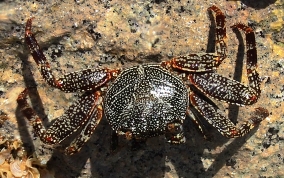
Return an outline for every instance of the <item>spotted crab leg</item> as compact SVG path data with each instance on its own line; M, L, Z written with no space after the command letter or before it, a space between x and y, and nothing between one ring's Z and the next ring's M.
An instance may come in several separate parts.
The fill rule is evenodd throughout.
M257 68L257 54L255 42L255 36L253 30L249 27L242 24L237 24L231 27L236 28L243 30L246 36L247 56L247 71L249 86L246 86L237 81L228 79L219 75L219 74L214 73L215 70L219 65L226 57L226 39L225 16L217 6L213 6L208 9L216 12L216 54L191 54L186 56L182 56L174 58L170 61L164 62L163 61L162 66L166 66L166 68L171 68L189 72L188 79L200 90L208 96L233 104L242 105L250 105L258 101L261 91L260 90L260 81L259 76L256 70Z
M86 91L95 89L106 83L110 78L114 77L118 74L118 70L102 69L87 69L75 72L69 73L64 75L58 79L56 79L51 70L50 65L48 62L36 40L31 30L33 18L27 20L25 31L25 40L34 59L38 66L42 76L49 85L59 89L65 92Z
M194 109L192 104L190 104L187 108L187 117L188 115L196 126L196 128L198 128L200 132L207 141L209 139L208 130L207 131L206 127L201 120L201 117L198 117L196 113L193 111ZM195 112L199 112L198 110Z
M216 33L216 37L215 48L216 53L207 53L189 54L184 56L180 56L173 58L170 62L164 62L163 66L165 66L165 63L169 66L183 71L194 72L212 72L216 70L217 68L221 63L227 56L227 47L226 42L227 40L225 24L225 16L219 8L214 5L207 9L212 11L215 12Z
M95 107L96 113L89 117L86 124L79 135L75 138L69 146L65 149L65 153L71 155L79 151L85 143L89 140L95 129L99 123L103 115L102 107L101 102L102 104L102 98L99 96L101 95L100 92L96 92L95 94L96 98L95 103Z
M74 104L69 107L61 117L57 118L51 126L46 130L43 125L41 119L34 111L28 103L27 98L28 91L26 88L18 97L17 101L20 108L23 113L32 124L35 133L41 140L43 142L47 144L59 144L69 136L78 130L79 128L83 127L81 133L83 134L76 138L72 143L65 151L67 154L72 154L80 150L83 144L88 140L101 119L102 117L102 100L100 92L94 92L86 93L79 98Z
M254 127L258 125L262 120L266 118L269 114L268 110L265 109L260 107L255 109L255 112L251 115L253 115L250 119L242 124L238 127L237 127L228 119L223 115L222 116L222 111L217 107L214 106L203 99L196 94L192 92L190 94L190 100L192 104L208 122L210 124L214 127L224 136L229 138L240 137L251 131ZM202 131L202 127L198 128Z
M189 80L199 89L208 96L212 97L219 100L238 105L249 105L253 104L257 101L259 97L261 92L260 87L260 79L256 69L257 69L257 53L255 43L255 36L253 30L249 27L242 24L236 24L231 28L238 28L244 31L246 36L247 56L247 63L246 67L249 84L250 85L246 86L237 81L226 78L218 74L214 73L193 73L188 76Z
M233 104L242 105L250 105L256 102L260 95L260 81L259 76L256 70L257 66L257 53L255 45L255 38L253 30L249 27L242 24L236 24L231 28L238 28L244 31L246 36L247 58L247 66L246 64L249 86L246 86L237 81L226 78L212 72L204 73L192 73L187 76L193 85L208 96L220 100ZM264 119L269 115L267 110L263 108L256 108L253 116L247 121L238 127L237 127L228 119L223 115L219 108L209 103L205 100L193 92L191 92L190 95L191 104L196 108L201 115L223 135L230 138L234 137L238 137L242 136L250 131ZM199 127L201 130L202 132L202 127Z
M31 31L32 21L34 19L28 19L25 31L25 39L31 53L40 70L42 77L46 80L48 84L65 92L88 91L80 97L79 100L69 107L62 116L55 120L53 124L46 130L43 125L41 120L27 102L28 89L25 89L18 97L17 101L19 106L24 114L32 124L36 135L45 143L50 144L58 144L60 143L73 133L80 129L81 129L81 134L72 142L70 146L66 148L65 153L72 154L80 150L82 146L90 137L102 117L102 104L101 93L97 89L118 75L119 70L101 69L88 69L66 74L57 80L52 73L50 66Z

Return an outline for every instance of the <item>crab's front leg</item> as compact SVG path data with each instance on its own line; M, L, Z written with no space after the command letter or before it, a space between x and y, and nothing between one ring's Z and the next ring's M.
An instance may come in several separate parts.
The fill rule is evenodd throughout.
M79 71L66 74L56 80L55 76L53 74L49 64L31 30L33 18L27 20L25 31L25 40L34 59L38 66L42 76L49 85L59 89L65 92L85 91L92 90L99 87L107 82L110 78L114 77L118 74L119 70L101 69L87 69Z

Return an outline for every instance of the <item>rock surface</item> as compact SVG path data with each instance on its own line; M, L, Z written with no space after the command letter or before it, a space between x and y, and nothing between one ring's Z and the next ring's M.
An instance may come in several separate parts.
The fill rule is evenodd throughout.
M35 153L39 159L47 163L47 169L57 177L217 177L284 177L283 167L284 157L283 145L284 133L284 114L283 110L284 92L284 47L283 34L284 4L283 0L257 1L219 1L215 0L195 1L176 1L172 0L138 1L99 0L95 1L60 1L56 0L42 1L21 1L2 0L0 4L0 108L1 118L6 118L0 126L0 137L7 136L22 140L25 150L30 154ZM104 118L91 138L81 152L73 156L66 156L56 149L45 145L33 136L30 125L20 112L16 102L17 95L26 87L35 87L31 103L46 125L53 119L62 115L64 111L81 93L66 94L56 89L49 87L42 78L24 42L24 29L27 18L34 17L33 30L39 43L51 65L56 76L73 71L101 66L113 68L125 68L143 62L156 63L180 55L201 52L212 52L214 48L214 35L210 30L213 15L208 15L207 8L215 4L225 13L228 39L228 57L218 69L218 73L223 75L246 83L245 62L244 57L245 47L242 33L235 33L229 27L235 23L241 22L250 26L255 30L258 54L258 72L263 80L261 84L262 94L258 102L254 106L238 107L221 103L220 107L226 112L229 118L235 122L247 119L255 107L263 107L269 110L270 116L262 122L260 126L251 133L242 138L232 139L227 139L223 137L212 128L213 138L211 142L204 140L189 119L185 124L185 132L187 143L180 145L170 145L165 142L163 136L149 139L144 147L138 150L131 152L129 143L121 138L119 143L120 147L114 154L110 152L110 137L111 129Z

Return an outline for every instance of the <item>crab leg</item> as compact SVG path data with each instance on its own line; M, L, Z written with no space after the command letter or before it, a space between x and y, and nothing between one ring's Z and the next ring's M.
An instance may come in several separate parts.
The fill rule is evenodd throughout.
M249 132L256 126L264 119L269 115L268 110L267 110L263 108L257 108L250 119L242 124L238 127L235 126L231 121L221 114L221 110L214 106L210 104L196 94L192 92L190 94L190 99L192 104L208 122L210 124L218 130L222 135L227 137L230 138L236 137L240 137L244 135Z
M17 102L23 113L32 124L35 133L44 143L49 144L56 144L60 143L73 133L83 126L84 126L82 131L83 135L77 138L73 145L69 147L67 153L71 154L77 151L81 148L83 142L86 142L93 131L102 117L102 105L101 107L102 100L100 92L92 92L83 94L74 104L69 107L62 116L55 120L53 124L46 130L43 125L41 118L38 117L27 101L28 90L26 88L18 97Z
M96 117L92 116L88 119L87 123L81 131L79 135L77 136L75 140L73 140L71 144L65 150L65 154L71 155L77 152L79 152L83 145L88 141L98 125L102 117L102 106L100 105L98 105L96 109L97 109L97 112L95 116Z
M220 64L220 56L219 56L215 54L201 53L197 53L199 54L189 54L185 56L180 56L176 57L169 61L166 61L162 62L162 66L164 66L167 68L172 68L184 71L193 72L210 72L215 71Z
M206 127L201 120L201 117L198 117L196 113L197 112L199 111L194 111L193 105L189 105L187 108L187 112L186 110L188 116L190 117L193 122L197 127L200 132L206 140L209 140L208 133L208 129L207 131Z
M246 51L247 64L246 66L249 83L249 87L250 87L255 90L255 92L257 95L258 98L261 92L260 87L260 79L256 69L257 69L257 53L256 46L255 35L253 29L244 25L245 24L237 24L233 26L230 27L233 28L237 28L243 30L245 34L246 38L246 45L247 53Z
M191 54L174 58L170 61L166 63L176 69L183 70L181 71L198 72L204 72L215 71L217 68L221 63L227 56L227 49L226 40L227 42L225 23L225 15L223 14L219 8L213 5L207 10L212 10L216 15L215 14L216 32L216 37L215 48L216 54L212 53L207 53Z
M32 32L31 31L32 22L33 18L27 20L25 31L25 40L34 59L38 66L42 76L46 81L50 85L59 89L66 92L70 92L81 91L92 90L102 85L108 81L112 77L117 75L118 70L103 69L87 69L63 75L63 76L57 80L53 74L49 64Z
M209 96L222 101L228 102L232 104L243 105L249 105L253 104L257 101L259 97L261 92L260 87L260 82L259 75L256 70L257 66L257 53L255 45L255 38L253 30L249 27L242 24L238 24L232 27L242 29L245 33L246 37L247 55L247 66L246 64L249 86L246 86L237 81L232 80L221 76L215 73L199 73L189 74L188 78L196 87Z
M218 56L220 57L218 63L219 65L227 56L227 47L226 43L227 39L226 34L225 20L225 16L221 10L217 7L213 5L214 6L209 7L208 10L211 10L216 13L215 22L216 20L216 35L215 50Z

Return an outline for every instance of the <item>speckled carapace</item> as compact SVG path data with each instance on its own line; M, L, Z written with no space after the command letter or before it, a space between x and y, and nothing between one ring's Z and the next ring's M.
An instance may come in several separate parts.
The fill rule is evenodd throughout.
M194 112L190 112L193 108L223 135L230 138L243 136L268 116L268 111L263 108L256 108L255 115L238 127L234 125L209 98L213 98L225 102L238 105L250 105L256 103L260 95L260 80L257 71L257 54L254 31L249 27L242 24L237 24L231 27L244 31L246 37L247 57L246 67L249 84L246 86L237 81L222 76L216 73L217 68L227 56L225 17L218 7L213 6L208 9L216 13L216 36L215 53L190 54L183 56L176 57L168 61L164 61L159 64L146 64L138 65L125 69L116 69L102 68L88 69L66 74L57 79L53 74L50 66L31 31L32 19L28 19L25 32L25 39L31 53L40 70L42 76L49 85L65 92L74 92L79 91L84 93L77 101L70 106L60 118L56 119L48 129L44 128L41 120L27 102L28 89L24 90L19 96L17 101L23 113L32 123L35 133L44 142L48 144L58 144L79 129L80 133L65 151L68 155L79 151L85 142L88 141L104 114L116 135L124 135L128 139L140 140L159 135L164 134L169 143L180 143L185 142L183 131L183 122L188 114L198 126L201 132L204 132L203 125Z

